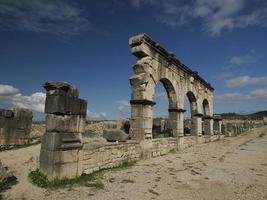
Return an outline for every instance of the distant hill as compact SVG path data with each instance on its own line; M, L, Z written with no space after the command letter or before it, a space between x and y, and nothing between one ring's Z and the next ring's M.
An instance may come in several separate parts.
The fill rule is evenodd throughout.
M231 113L225 113L219 114L223 117L221 118L228 119L262 119L264 116L267 117L267 110L263 111L261 111L254 113L242 115L243 114Z

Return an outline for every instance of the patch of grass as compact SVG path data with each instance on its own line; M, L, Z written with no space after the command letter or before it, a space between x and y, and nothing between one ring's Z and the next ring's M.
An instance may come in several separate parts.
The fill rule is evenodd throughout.
M125 162L120 165L116 167L112 168L103 169L96 172L94 172L90 174L82 174L81 176L70 179L66 178L64 179L60 179L48 180L48 178L42 173L38 169L29 173L28 177L31 183L39 187L46 188L55 189L68 187L75 186L82 186L91 187L97 189L104 189L104 185L102 181L100 181L104 178L104 174L110 171L116 171L125 169L130 167L134 165L136 163L134 162Z
M0 183L0 194L2 193L11 188L12 186L17 184L18 182L16 177L14 176L10 176L12 177L9 177L1 182ZM0 199L1 199L1 195L0 195Z
M175 149L172 149L168 152L174 154L177 152Z
M39 139L33 142L34 141L30 139L30 142L22 145L20 145L6 146L0 147L0 152L12 150L15 150L31 146L36 145L41 143L41 140Z
M31 183L39 187L44 188L56 189L60 188L64 188L68 186L80 185L81 186L93 187L101 189L104 187L103 183L99 181L99 177L103 178L102 177L102 175L94 173L90 174L82 174L81 176L71 179L66 179L68 178L62 179L47 180L49 179L42 173L37 169L38 170L33 171L29 173L28 177Z

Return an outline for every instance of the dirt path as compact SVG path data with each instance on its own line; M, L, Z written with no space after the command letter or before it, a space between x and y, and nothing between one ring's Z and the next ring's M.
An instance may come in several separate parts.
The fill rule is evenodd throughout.
M75 187L67 189L53 190L49 190L41 189L30 184L27 179L28 172L36 168L36 157L39 153L40 145L35 146L8 152L0 152L0 158L5 166L9 166L18 178L19 182L4 194L4 199L36 199L40 200L49 199L81 199L114 200L112 199L147 200L158 199L163 200L180 199L189 200L193 199L206 200L265 200L267 199L267 126L255 129L248 134L230 138L226 138L220 141L206 144L201 144L177 153L147 160L140 161L134 166L128 169L121 171L112 171L105 174L103 182L105 186L105 190L96 190L86 187Z

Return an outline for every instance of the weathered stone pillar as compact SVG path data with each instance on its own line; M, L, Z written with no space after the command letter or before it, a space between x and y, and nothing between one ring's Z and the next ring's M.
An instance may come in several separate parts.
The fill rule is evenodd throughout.
M216 134L221 135L222 133L222 120L221 116L217 115L215 115L214 118L214 125L213 123L214 134Z
M130 102L131 106L131 110L130 129L130 135L131 139L135 140L140 141L147 139L152 139L153 116L153 105L155 105L155 103L151 101L147 100L131 100Z
M33 116L31 111L27 109L21 108L14 108L11 110L0 109L0 145L6 146L15 145L22 145L28 143L29 141L30 134L32 125L32 118Z
M84 132L86 120L87 101L79 98L78 90L75 86L62 82L46 82L44 86L47 92L45 107L45 113L47 113L46 122L46 133L43 135L42 140L40 156L40 170L50 179L61 178L73 178L82 174L82 148L83 144L82 139L82 133Z
M187 110L181 109L169 109L169 119L168 123L169 125L169 129L171 129L174 137L183 137L184 135L184 112Z
M193 115L192 122L192 127L191 134L197 136L203 135L202 134L202 120L203 114L199 113L197 113Z
M213 117L209 116L204 116L204 135L213 135Z

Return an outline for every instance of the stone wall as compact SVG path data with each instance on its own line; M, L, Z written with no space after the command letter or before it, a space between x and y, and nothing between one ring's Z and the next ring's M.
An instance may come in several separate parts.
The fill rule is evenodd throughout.
M125 143L107 143L103 145L103 144L97 145L99 144L86 143L84 144L83 153L83 161L82 163L83 167L83 172L85 173L89 173L100 170L101 169L115 167L125 162L130 162L139 160L141 157L141 147L138 142L131 141L129 141Z
M28 143L29 141L30 134L32 125L32 113L30 110L21 108L13 108L12 110L8 110L0 109L0 145L8 146L11 145L22 145Z
M236 136L246 131L251 130L251 129L262 125L263 124L262 121L256 120L241 120L237 119L233 120L229 120L223 119L222 124L222 134L228 136Z
M152 157L155 157L164 155L168 153L172 150L178 150L179 145L178 140L177 138L163 138L159 139L153 139L152 142L152 150L151 148Z

